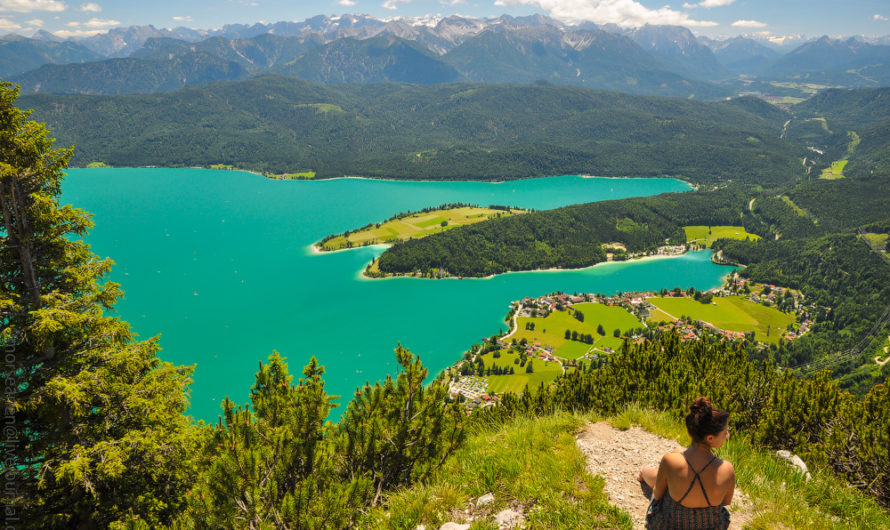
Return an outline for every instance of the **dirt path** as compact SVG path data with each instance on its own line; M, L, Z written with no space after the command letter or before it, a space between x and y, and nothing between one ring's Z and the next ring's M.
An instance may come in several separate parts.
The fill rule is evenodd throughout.
M586 429L577 436L577 444L587 459L587 469L591 474L604 476L606 483L605 488L611 503L628 512L633 520L633 529L645 529L645 516L649 501L642 493L636 477L641 466L646 465L656 466L662 456L678 447L677 442L657 436L636 426L624 431L618 430L603 421L595 424L589 424ZM732 515L731 529L741 529L751 518L751 507L742 492L737 488L730 511Z

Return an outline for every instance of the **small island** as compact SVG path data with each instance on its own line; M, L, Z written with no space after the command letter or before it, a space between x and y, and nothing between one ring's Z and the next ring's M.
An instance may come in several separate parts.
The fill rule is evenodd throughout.
M494 205L483 207L459 203L430 207L417 212L400 213L380 223L369 224L361 228L336 235L329 235L313 246L316 250L325 252L341 250L378 244L387 244L424 237L460 226L468 225L495 218L526 213L523 209Z

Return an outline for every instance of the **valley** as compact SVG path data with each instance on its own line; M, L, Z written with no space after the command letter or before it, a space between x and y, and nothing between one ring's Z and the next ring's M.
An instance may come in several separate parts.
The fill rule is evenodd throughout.
M420 15L434 0L362 5L370 14L321 15L294 21L267 22L304 13L310 3L222 2L210 8L186 1L176 5L0 1L0 74L0 343L4 350L4 509L7 525L41 528L639 528L646 503L633 476L676 442L732 461L735 497L720 493L737 528L887 528L890 523L890 260L887 245L890 228L890 37L880 37L890 14L873 1L838 8L819 1L791 18L778 7L728 1L662 6L650 2L496 2L497 16L476 4L438 2L443 15ZM706 396L730 418L702 440L683 426L690 409L714 419L698 396Z

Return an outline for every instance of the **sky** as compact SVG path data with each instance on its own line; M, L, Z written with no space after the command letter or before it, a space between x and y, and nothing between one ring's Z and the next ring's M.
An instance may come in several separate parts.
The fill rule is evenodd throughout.
M744 34L780 40L785 37L851 36L855 35L876 36L890 35L890 2L885 0L696 0L668 5L662 0L390 0L99 0L86 2L66 0L0 0L0 34L15 33L28 36L41 28L62 37L81 37L107 31L111 28L151 24L158 28L187 27L199 29L214 29L232 23L252 24L257 22L300 21L314 16L359 13L382 18L436 15L460 15L472 17L520 16L541 13L568 22L590 21L601 24L614 23L622 26L637 27L646 24L670 24L686 26L697 34L712 37L726 37Z

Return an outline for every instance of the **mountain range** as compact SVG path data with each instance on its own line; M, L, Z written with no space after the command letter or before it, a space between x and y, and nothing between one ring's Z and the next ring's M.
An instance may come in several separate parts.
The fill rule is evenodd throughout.
M0 40L0 77L19 84L24 92L99 94L144 93L175 90L184 86L243 79L262 74L284 75L324 83L403 82L421 84L457 82L528 83L539 81L640 94L714 99L736 94L754 78L768 89L775 82L810 83L846 87L882 86L890 82L890 44L887 39L870 41L860 38L814 40L784 54L760 41L743 37L720 41L696 36L688 29L680 26L645 26L634 29L588 23L573 26L542 15L477 19L458 16L384 20L364 15L317 16L301 22L225 26L217 30L159 29L147 25L118 28L84 39L63 41L43 31L28 38L10 34Z

